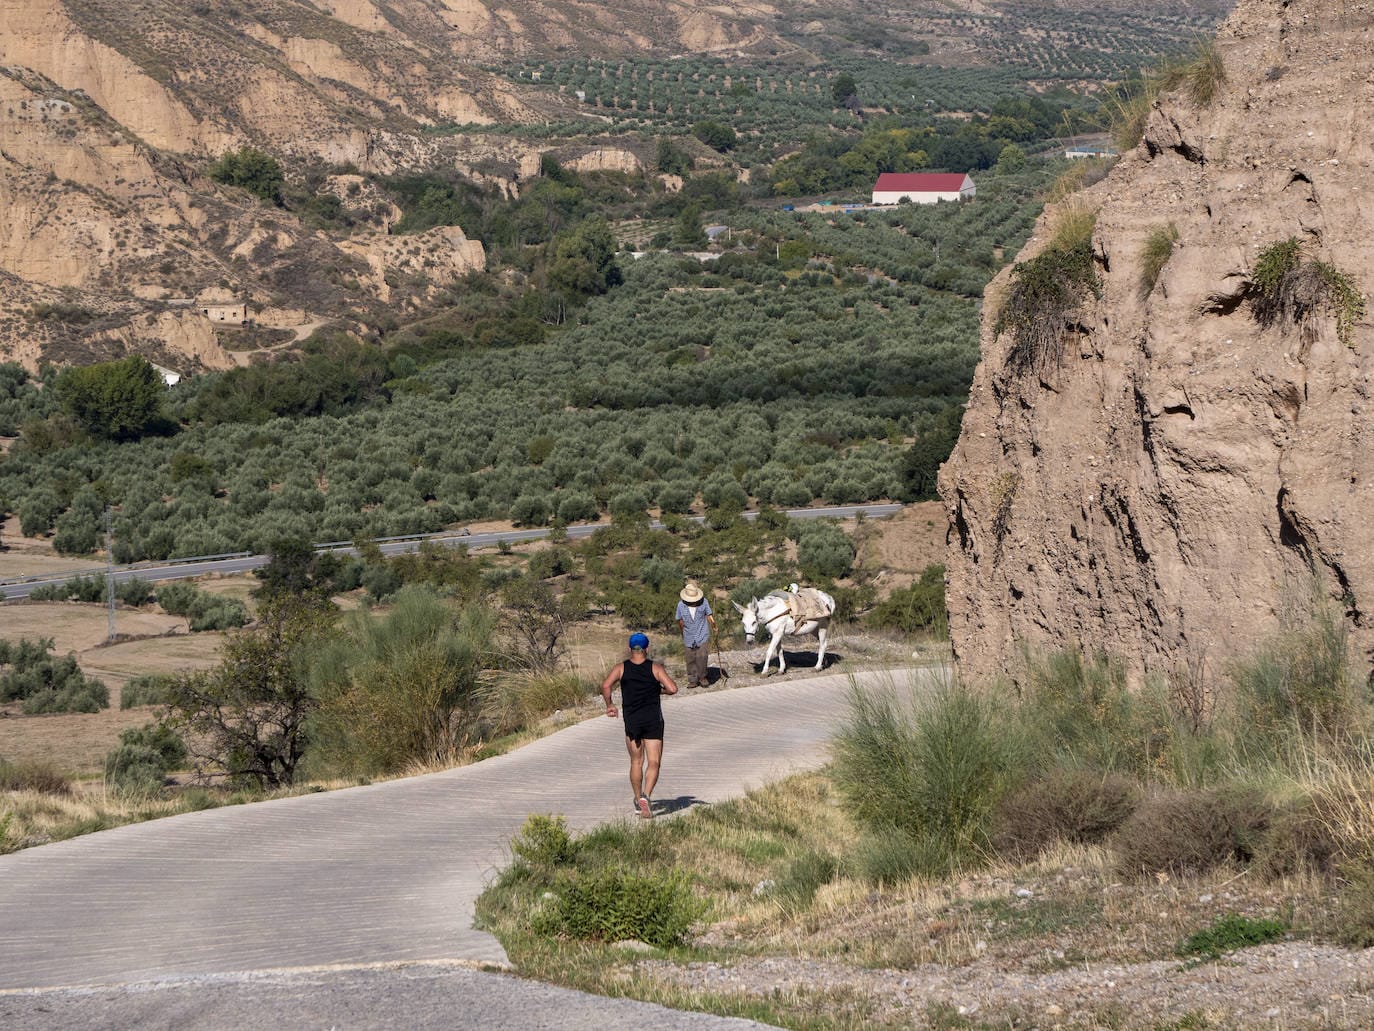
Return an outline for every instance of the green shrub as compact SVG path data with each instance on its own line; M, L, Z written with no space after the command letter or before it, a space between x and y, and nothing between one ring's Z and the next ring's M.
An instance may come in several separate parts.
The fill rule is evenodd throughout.
M621 622L628 628L670 630L676 627L675 614L679 588L675 582L657 590L626 584L610 592L611 601Z
M858 876L868 883L876 885L898 885L918 876L942 872L948 868L948 857L942 845L929 835L922 835L914 838L905 830L892 826L875 826L865 830L856 842L850 859Z
M123 794L144 796L156 794L161 789L168 773L187 760L187 750L182 738L167 726L153 723L140 728L131 728L122 732L119 746L106 755L105 774L107 782Z
M238 150L226 152L207 170L208 175L217 182L243 188L267 202L280 205L285 178L281 165L276 159L261 151L251 147L243 147Z
M894 589L887 599L875 606L866 619L870 627L894 629L907 633L927 631L940 638L948 635L948 620L945 599L945 567L939 563L926 566L918 582L908 587Z
M1234 787L1185 792L1161 792L1143 801L1110 839L1119 871L1134 877L1162 872L1180 876L1197 875L1231 862L1249 863L1254 857L1274 816L1274 805L1257 789Z
M840 866L839 860L829 853L812 849L808 849L792 859L776 882L771 894L787 911L800 912L810 907L818 890L835 879L839 872Z
M402 576L388 563L384 562L379 564L364 566L361 578L361 585L374 601L382 602L394 595L403 585Z
M513 502L510 509L510 517L515 524L521 526L542 526L547 524L553 512L549 499L545 494L522 495Z
M983 862L990 852L989 833L994 808L1026 765L1026 753L1006 708L990 697L981 696L951 683L928 690L906 710L888 697L851 690L849 718L834 741L836 783L860 825L866 829L892 827L923 848L935 866L923 872L937 873Z
M482 723L488 733L500 735L532 727L542 719L560 710L573 708L596 694L595 685L571 671L515 670L491 676L479 691L479 709Z
M1251 660L1235 663L1229 672L1235 687L1241 736L1260 754L1280 748L1295 737L1309 734L1329 741L1357 726L1358 699L1349 668L1346 630L1343 619L1331 606L1319 601L1310 613L1286 613L1280 633L1262 646Z
M1180 945L1177 953L1181 956L1195 956L1205 960L1216 960L1226 953L1282 939L1289 927L1280 920L1269 918L1255 919L1232 913L1219 918L1212 926L1190 934Z
M539 550L530 556L527 566L528 575L537 579L545 580L571 573L574 568L573 554L567 547L555 547Z
M176 679L173 675L159 674L145 674L130 679L120 690L120 706L121 710L137 707L167 704L170 696L170 690Z
M493 650L494 618L491 612L476 605L457 610L423 587L407 586L395 594L392 609L383 618L362 611L349 614L341 637L313 655L308 676L320 709L313 723L317 753L322 760L346 772L366 774L402 771L409 766L454 762L479 729L477 710L483 670L497 664Z
M87 603L101 603L107 600L107 584L104 574L77 575L61 583L48 584L31 592L30 599L40 601L75 601ZM119 596L119 585L116 586L116 596ZM146 585L146 581L139 581Z
M809 578L835 579L847 576L852 571L856 553L853 541L840 527L832 523L818 520L802 524L796 536L797 544L797 562L803 574Z
M1138 804L1140 792L1136 784L1125 776L1079 769L1054 768L1042 777L1016 788L1000 801L993 816L991 839L999 853L1021 860L1033 859L1055 842L1086 844L1102 841L1124 823Z
M95 712L109 706L108 689L100 681L84 676L72 654L58 658L49 654L53 646L52 639L27 640L22 638L17 641L0 641L0 702L20 700L23 713L30 715L64 712Z
M1028 657L1022 707L1025 725L1038 733L1039 746L1050 764L1064 763L1095 769L1145 774L1153 768L1158 757L1168 746L1170 731L1164 713L1152 712L1147 704L1154 696L1129 690L1124 666L1101 653L1089 656L1070 649L1041 658Z
M125 580L118 581L115 586L115 596L121 602L132 607L141 607L154 599L154 590L152 585L149 581L136 577Z
M675 588L685 581L686 577L681 565L671 560L654 556L645 560L641 566L640 577L644 584L656 592L660 592L667 588Z
M204 591L187 582L167 584L157 590L156 597L159 605L170 614L186 617L190 629L194 632L224 630L244 626L248 621L247 609L243 602L237 599Z
M682 944L693 923L704 914L707 905L693 896L686 875L676 871L639 875L619 869L608 869L587 873L569 873L560 875L553 888L555 896L535 918L533 928L537 934L563 936L574 939L607 942L637 940L665 948Z
M511 843L512 852L521 860L535 867L549 868L570 864L577 855L577 845L568 831L564 817L539 814L530 814L517 837Z

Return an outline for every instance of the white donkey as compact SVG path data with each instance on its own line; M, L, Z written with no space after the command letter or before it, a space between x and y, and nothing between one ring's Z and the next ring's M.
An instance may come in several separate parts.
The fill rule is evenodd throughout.
M740 615L747 643L753 645L760 627L766 628L771 637L761 671L767 676L772 658L776 651L779 673L786 672L782 644L784 636L816 635L819 643L816 669L823 669L830 620L835 608L835 600L829 595L812 587L796 592L774 591L762 598L752 598L747 607L733 603Z

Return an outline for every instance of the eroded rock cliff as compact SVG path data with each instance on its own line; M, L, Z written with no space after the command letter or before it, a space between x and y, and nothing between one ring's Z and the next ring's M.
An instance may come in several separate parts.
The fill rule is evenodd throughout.
M1225 79L1211 104L1198 104L1182 91L1162 93L1148 117L1143 140L1103 181L1047 211L1019 261L1042 254L1069 207L1097 212L1091 252L1100 290L1061 320L1063 356L1036 370L1008 362L1013 334L993 331L1016 272L1008 270L989 288L979 365L958 445L940 477L949 522L948 589L951 633L962 673L1015 675L1022 650L1100 649L1126 660L1136 678L1206 662L1215 671L1278 629L1285 612L1315 585L1342 610L1366 666L1374 655L1374 453L1365 448L1374 430L1374 333L1364 315L1342 328L1337 316L1359 310L1318 289L1263 320L1256 261L1284 241L1296 240L1302 262L1321 262L1364 297L1374 289L1374 6L1331 0L1242 0L1216 38ZM1148 251L1175 236L1157 281L1146 270Z

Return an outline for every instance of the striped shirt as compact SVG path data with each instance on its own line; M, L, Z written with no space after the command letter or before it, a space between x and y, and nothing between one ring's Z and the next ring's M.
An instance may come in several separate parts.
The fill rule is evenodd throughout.
M709 638L710 630L709 616L712 612L708 600L704 599L695 606L679 600L676 611L676 618L681 621L684 646L690 648L703 646Z

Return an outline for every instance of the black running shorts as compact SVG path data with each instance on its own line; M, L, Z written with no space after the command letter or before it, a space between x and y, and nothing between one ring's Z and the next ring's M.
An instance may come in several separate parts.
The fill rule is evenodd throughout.
M664 735L665 723L661 716L656 718L652 717L646 718L626 719L625 735L637 744L641 744L644 739L663 741Z

